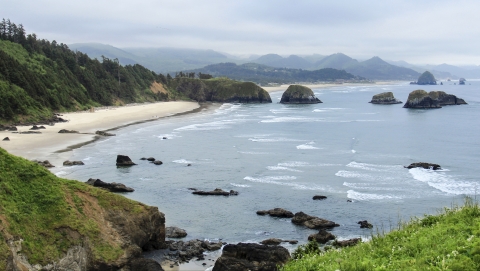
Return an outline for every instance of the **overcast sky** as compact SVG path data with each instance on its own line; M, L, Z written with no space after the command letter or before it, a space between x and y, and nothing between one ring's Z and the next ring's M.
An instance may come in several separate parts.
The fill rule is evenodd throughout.
M480 65L480 0L324 0L320 1L248 0L195 0L136 0L1 0L0 14L4 18L23 25L28 33L36 33L38 37L67 44L90 42L104 43L117 47L176 47L214 50L234 54L260 54L275 53L283 55L298 54L319 54L326 55L341 52L358 59L366 59L375 56L390 60L403 60L415 64L438 64L442 63Z

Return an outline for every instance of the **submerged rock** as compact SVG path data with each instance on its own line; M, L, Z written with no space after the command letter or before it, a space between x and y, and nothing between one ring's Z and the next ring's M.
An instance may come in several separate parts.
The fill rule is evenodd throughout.
M280 103L287 104L310 104L323 103L317 98L316 98L313 92L310 88L304 86L298 85L290 85L287 89L283 94Z
M134 163L133 162L128 156L122 155L117 155L116 164L116 166L127 166L138 165Z
M80 133L78 131L72 130L62 129L57 133Z
M369 228L369 229L373 228L373 225L366 220L362 221L359 221L356 223L360 225L360 228Z
M458 98L454 95L448 94L442 91L432 91L428 93L423 90L415 90L410 93L406 102L403 107L406 108L419 108L423 109L434 108L440 108L446 105L458 105L467 104L462 98Z
M212 271L222 271L226 270L233 271L243 271L247 270L266 271L276 271L278 266L285 264L291 258L287 249L281 246L270 246L251 243L240 243L236 244L229 244L224 247L222 255L215 263Z
M192 192L192 194L199 195L206 195L223 196L238 195L238 193L237 191L231 190L228 192L223 190L219 188L214 189L216 190L210 191L196 191Z
M340 226L340 225L332 221L308 215L302 212L297 212L292 219L292 223L305 226L311 229L322 229L335 227Z
M418 167L426 169L431 169L436 170L441 169L441 166L437 164L421 162L416 162L418 163L413 163L408 166L404 167L409 169L413 168L417 168Z
M162 161L156 160L152 162L153 164L157 165L161 165L164 163Z
M401 101L397 100L394 96L392 92L386 92L378 94L377 94L372 97L372 100L368 103L377 104L397 104L402 103Z
M101 131L99 130L95 132L97 135L106 136L115 136L115 134L109 133L105 131Z
M256 211L257 215L267 215L267 214L273 217L290 218L294 217L294 214L291 212L287 210L280 208L273 208L275 209L268 210Z
M2 141L10 141L9 137L5 137Z
M98 187L103 188L111 192L134 192L134 189L129 187L126 187L124 184L112 182L113 183L108 183L104 182L99 179L96 179L90 178L86 183L95 187Z
M83 161L71 161L67 160L63 162L63 165L66 166L83 165L84 165Z
M323 200L327 199L327 197L322 195L315 195L314 197L313 195L313 200Z

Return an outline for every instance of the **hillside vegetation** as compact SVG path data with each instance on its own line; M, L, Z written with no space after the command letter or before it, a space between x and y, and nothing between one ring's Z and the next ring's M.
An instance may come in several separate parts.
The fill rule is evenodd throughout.
M290 262L282 269L283 271L344 270L366 271L375 270L446 270L459 271L480 270L480 206L467 197L465 206L448 209L437 215L429 215L421 219L416 219L408 223L400 225L397 229L387 234L379 234L374 236L368 241L355 246L341 249L332 249L319 251L315 249L315 244L310 244L301 248L294 253L297 259Z
M103 105L119 105L127 103L164 100L171 98L175 94L158 92L154 93L150 88L153 83L166 83L166 78L162 75L158 75L138 64L122 66L115 60L103 58L101 62L95 59L91 59L84 53L71 51L65 44L59 44L55 41L42 40L38 39L35 34L26 34L22 24L18 26L11 22L3 20L0 24L0 122L21 122L25 120L38 120L46 118L51 115L53 111L69 111L86 109L92 106Z

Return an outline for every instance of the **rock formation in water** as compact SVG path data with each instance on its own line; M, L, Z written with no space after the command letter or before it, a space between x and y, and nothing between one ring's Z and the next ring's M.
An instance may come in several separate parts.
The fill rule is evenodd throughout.
M117 155L116 164L116 166L127 166L138 165L134 163L133 162L128 156L122 155Z
M297 225L302 225L311 229L320 229L331 228L339 226L339 224L335 223L335 222L324 219L321 218L308 215L302 212L297 212L292 219L292 223L296 224Z
M353 246L361 242L363 240L360 238L354 238L350 239L341 241L336 240L331 244L335 247L344 247Z
M372 100L368 103L377 104L397 104L402 103L401 101L397 100L394 96L392 92L386 92L378 94L377 94L372 97Z
M83 165L84 165L83 161L71 161L67 160L63 162L63 165L66 166Z
M290 85L287 89L283 94L280 103L287 104L310 104L323 103L317 98L316 98L313 92L310 88L304 86L298 85Z
M286 263L291 258L287 249L281 246L272 246L249 243L240 243L238 244L228 244L223 249L222 255L215 263L212 271L225 271L223 270L236 271L254 270L261 271L274 271L278 270L277 266L280 266Z
M183 229L176 227L166 227L166 237L169 238L182 238L187 236L187 232Z
M446 93L442 91L432 91L428 93L423 90L415 90L410 93L407 100L403 107L406 108L418 108L422 109L435 108L440 108L446 105L458 105L467 104L463 99L459 98L454 95Z
M308 240L311 241L313 240L319 243L324 244L331 240L335 240L336 237L331 233L323 229L320 229L318 233L312 234L308 236Z
M422 74L421 74L417 81L417 84L420 85L437 85L436 80L433 74L428 71L426 71Z
M291 218L295 215L291 212L287 210L280 208L276 208L269 210L265 210L257 211L256 214L259 215L267 215L267 214L273 217L287 218Z
M417 163L413 163L408 166L404 167L407 168L409 168L408 169L420 167L420 168L429 169L437 170L441 169L441 166L437 164L422 162L415 162Z
M199 195L206 195L221 196L225 196L238 195L238 192L233 190L227 191L225 191L219 188L217 188L212 191L196 191L192 192L192 194Z
M105 189L111 192L134 192L134 189L126 186L123 184L114 182L110 183L104 182L99 179L96 179L90 178L86 183L95 187L97 187Z

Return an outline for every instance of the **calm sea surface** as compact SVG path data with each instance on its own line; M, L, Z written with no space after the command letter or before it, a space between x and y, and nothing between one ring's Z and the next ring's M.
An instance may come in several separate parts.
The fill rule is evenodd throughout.
M388 231L396 226L399 220L408 220L413 216L436 213L441 208L462 203L465 195L476 196L480 190L480 81L469 80L464 87L447 82L442 86L411 86L406 84L363 86L341 86L323 89L314 89L315 95L325 103L312 105L283 105L278 103L283 92L271 93L273 104L223 104L219 109L181 116L172 117L115 130L117 135L74 150L72 160L84 160L85 166L56 168L54 172L61 177L83 181L93 177L108 182L120 182L136 190L124 196L159 208L166 216L167 226L177 226L187 230L189 239L195 238L236 242L256 242L269 238L296 239L305 244L308 236L316 231L296 226L288 220L256 215L256 211L280 207L295 212L300 211L334 221L342 225L331 231L339 238L368 237L372 231L358 228L357 220L369 220L377 229ZM465 99L469 105L446 106L441 109L424 110L404 109L402 105L375 105L368 103L373 95L391 90L396 98L405 102L410 92L419 88L427 90L441 90ZM236 190L239 196L221 197L192 195L188 188ZM420 161L440 164L444 170L404 169L404 165ZM117 154L129 155L139 165L129 168L116 168L115 163ZM164 162L160 167L138 159L151 156ZM313 195L326 195L328 200L312 201Z

